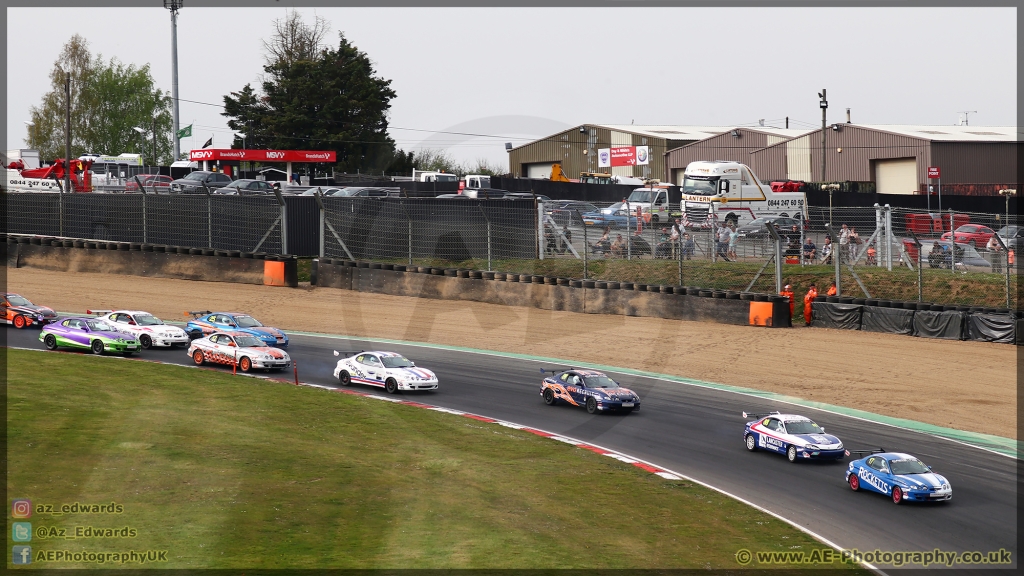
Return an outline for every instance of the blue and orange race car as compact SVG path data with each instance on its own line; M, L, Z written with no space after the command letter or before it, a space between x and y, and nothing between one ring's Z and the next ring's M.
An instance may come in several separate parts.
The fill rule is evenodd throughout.
M552 375L543 379L540 388L540 393L546 405L552 405L562 402L575 406L584 406L589 413L612 411L627 413L640 409L640 397L634 392L621 386L602 372L586 369L550 370L541 369L541 373L551 373Z
M194 339L222 331L238 332L251 335L259 339L267 346L287 347L289 340L287 335L280 329L265 326L249 315L240 313L201 311L185 312L193 317L186 325L186 332Z

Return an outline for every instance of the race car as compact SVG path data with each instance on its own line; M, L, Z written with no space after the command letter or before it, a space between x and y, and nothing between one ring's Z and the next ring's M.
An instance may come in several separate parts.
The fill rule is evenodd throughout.
M39 338L48 350L56 350L61 347L90 350L95 354L102 354L106 352L114 352L121 353L127 357L139 350L139 344L134 337L120 332L102 319L85 317L62 317L43 327Z
M886 452L882 449L871 451L852 451L862 453L867 452L871 455L850 462L846 474L846 479L851 489L857 491L862 489L890 496L895 505L906 501L949 501L952 497L952 491L949 481L944 477L931 471L931 467L926 465L914 456L904 453Z
M265 345L272 346L287 347L289 340L287 335L279 329L264 326L254 318L246 314L204 311L185 312L194 317L186 324L186 331L193 337L212 334L217 331L231 331L249 334L263 341Z
M136 338L143 349L148 349L154 346L160 347L187 346L191 340L185 330L179 327L164 324L160 319L147 312L141 311L117 310L87 310L87 313L99 315L110 325L119 332L131 335Z
M438 378L432 371L422 368L416 367L414 363L398 353L382 351L364 351L356 354L348 355L338 360L333 375L343 387L354 383L365 384L384 388L386 392L393 394L399 391L438 390ZM334 356L342 356L342 352L334 351Z
M635 392L623 387L602 372L586 369L550 370L541 369L542 374L551 373L551 376L543 378L540 388L540 393L546 405L553 405L562 402L575 406L585 406L589 413L612 411L628 413L640 409L640 398Z
M282 370L291 366L291 359L287 352L270 346L248 333L237 331L221 331L192 341L187 352L197 366L208 363L235 366L242 372L249 372L254 369L273 370Z
M746 448L750 451L761 449L785 454L790 462L795 462L800 459L839 460L846 455L842 442L836 437L825 433L824 429L810 419L803 416L775 412L760 414L750 414L743 412L743 418L758 418L747 423L744 432L744 441Z
M35 305L25 298L17 294L4 292L0 298L0 305L4 310L4 317L7 324L11 324L20 329L36 323L44 325L55 320L57 316L54 310L47 307Z

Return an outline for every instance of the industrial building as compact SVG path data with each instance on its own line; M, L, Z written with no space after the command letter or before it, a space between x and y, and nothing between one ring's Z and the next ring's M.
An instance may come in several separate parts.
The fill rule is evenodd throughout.
M733 129L714 137L671 150L666 155L664 177L676 182L689 161L723 159L739 161L749 165L762 181L797 180L811 182L845 182L874 183L876 192L882 194L924 194L930 185L941 186L944 194L991 195L1004 188L1016 188L1019 144L1018 127L875 125L860 125L847 122L826 127L824 140L825 172L822 178L822 129L818 129L775 142L751 129ZM929 179L928 168L939 168L940 179ZM763 141L764 147L755 147Z
M606 172L614 175L641 178L662 178L665 171L665 152L727 131L732 127L692 126L611 125L584 124L520 146L509 149L509 170L514 176L528 178L548 178L553 164L560 163L564 173L570 178L578 178L581 172ZM648 146L649 154L646 164L636 164L628 166L601 166L600 151L616 147L637 147Z
M713 160L733 161L751 165L751 152L807 134L810 129L783 129L759 126L755 128L736 127L727 128L717 135L670 150L666 154L665 163L666 169L662 177L663 181L681 185L685 168L691 162Z

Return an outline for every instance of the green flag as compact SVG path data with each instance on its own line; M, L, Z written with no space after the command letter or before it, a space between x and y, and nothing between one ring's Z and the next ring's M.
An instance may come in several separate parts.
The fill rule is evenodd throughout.
M177 138L179 139L193 136L192 135L192 124L186 127L181 129L177 132Z

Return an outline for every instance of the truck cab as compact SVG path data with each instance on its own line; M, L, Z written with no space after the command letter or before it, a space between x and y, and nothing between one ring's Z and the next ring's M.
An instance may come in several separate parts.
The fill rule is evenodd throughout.
M717 220L741 226L759 217L794 217L806 219L806 198L804 192L776 192L759 180L748 166L734 161L696 161L687 165L681 185L681 209L687 225L693 227L709 227Z
M669 219L669 199L668 188L662 184L633 189L627 200L628 209L634 214L639 208L642 213L650 215L649 221L655 224Z
M485 175L467 174L464 179L464 188L469 189L487 189L491 188L491 183L490 176Z
M440 172L430 171L415 171L414 178L415 181L424 182L458 182L459 180L458 175Z

